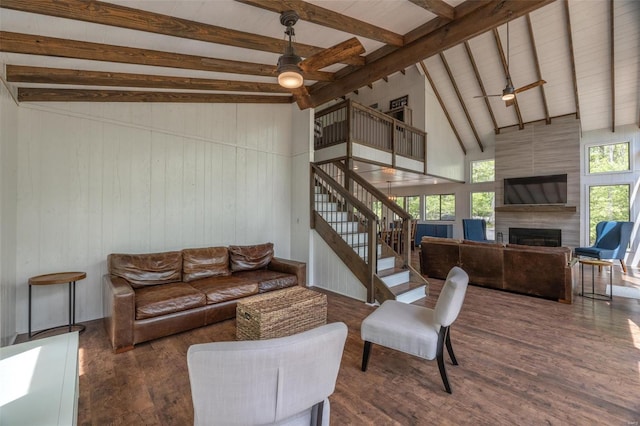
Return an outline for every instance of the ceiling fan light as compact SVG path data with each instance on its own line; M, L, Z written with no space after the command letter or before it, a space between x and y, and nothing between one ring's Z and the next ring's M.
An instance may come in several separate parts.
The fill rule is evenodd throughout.
M287 27L285 34L288 38L288 42L283 55L278 58L277 68L278 82L280 86L289 89L295 89L300 87L304 84L304 79L302 75L302 71L298 64L301 62L301 58L295 53L292 43L292 38L294 35L293 25L298 21L298 14L294 11L286 11L281 14L281 23Z
M504 101L514 100L515 96L515 90L512 84L511 83L510 77L508 77L508 80L507 85L503 91L501 99Z
M507 101L512 100L515 98L515 94L513 93L503 93L503 94L501 98L503 101Z
M302 76L299 72L293 71L283 71L278 76L278 81L279 85L285 88L292 89L298 88L302 86L304 81Z
M298 64L300 61L300 57L287 51L287 54L281 56L278 61L277 71L278 77L278 83L285 88L292 89L301 87L304 81L301 70Z

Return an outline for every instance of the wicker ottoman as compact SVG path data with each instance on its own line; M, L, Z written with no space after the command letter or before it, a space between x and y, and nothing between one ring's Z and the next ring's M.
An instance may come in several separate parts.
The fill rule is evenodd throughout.
M236 310L237 340L257 340L288 336L298 333L326 324L327 308L327 295L298 286L294 287L249 297L238 302Z

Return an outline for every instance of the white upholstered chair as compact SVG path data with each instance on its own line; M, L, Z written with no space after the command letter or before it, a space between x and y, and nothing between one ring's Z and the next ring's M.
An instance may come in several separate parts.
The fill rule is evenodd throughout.
M386 301L363 321L361 327L361 336L364 341L364 346L362 364L362 371L366 371L371 349L373 343L430 360L437 359L439 370L447 392L451 393L444 362L444 346L446 345L451 360L454 365L458 364L453 352L449 333L451 324L455 321L462 307L469 279L467 273L459 267L453 267L448 275L434 309L399 302L392 300Z
M329 405L328 398L334 391L347 333L347 326L341 322L328 324L302 333L286 337L266 340L248 341L218 342L193 345L188 350L187 359L194 411L194 425L253 425L260 424L295 425L329 425Z

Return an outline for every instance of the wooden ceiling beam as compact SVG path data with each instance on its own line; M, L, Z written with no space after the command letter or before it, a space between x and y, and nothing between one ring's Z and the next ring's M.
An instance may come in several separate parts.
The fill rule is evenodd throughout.
M476 80L481 90L483 98L494 127L494 133L499 135L499 130L496 119L488 98L487 93L482 80L476 63L473 55L468 41L465 41L464 44L468 59L472 66Z
M142 74L108 72L51 68L12 65L8 64L6 68L6 78L8 82L78 85L151 88L194 90L234 91L268 93L290 93L290 91L275 83L266 83L243 81L220 80L197 78Z
M576 113L576 119L580 119L579 95L578 92L577 79L575 59L573 41L572 36L571 21L570 12L568 0L564 0L564 5L568 42L569 46L568 46L570 54L570 60L572 77L574 93L574 98Z
M305 59L299 63L300 68L304 71L318 70L337 63L343 62L346 57L356 57L362 59L361 63L358 65L364 65L364 57L358 56L366 51L361 43L356 37L354 37L328 48L317 54Z
M439 16L428 21L404 35L405 45L428 35L452 21ZM454 8L454 13L455 19L460 19L479 8L490 3L494 0L467 0Z
M542 76L538 53L533 30L533 27L530 15L527 15L527 24L530 43L533 52L536 69L537 76L538 80L542 80ZM545 124L551 124L551 121L549 113L548 104L544 87L544 85L540 85L541 94L545 113Z
M442 0L410 0L411 2L436 15L441 18L445 19L449 21L454 19L455 15L455 8L451 6Z
M508 0L492 0L475 9L463 17L454 20L432 32L392 52L387 55L360 68L330 84L316 90L311 87L311 97L313 105L317 106L336 98L347 92L351 91L391 74L400 69L409 67L423 59L439 53L460 43L515 18L526 14L555 0L530 0L526 1Z
M419 65L427 78L441 107L458 142L460 147L465 155L467 152L455 125L438 91L429 73L424 61L419 61Z
M493 33L496 44L497 49L500 56L503 69L506 79L510 72L508 68L508 63L501 41L497 28L493 28ZM519 128L521 131L524 127L522 117L516 95L512 100L513 104L516 114L518 122Z
M276 65L269 65L204 57L168 52L111 45L48 37L43 36L0 31L0 51L5 52L40 55L123 63L218 72L276 77ZM329 81L333 78L331 73L319 71L304 72L304 77L309 80L320 80Z
M70 0L61 1L49 0L0 0L0 7L19 11L88 22L177 37L280 54L284 52L287 42L284 38L269 37L188 20L175 17L98 1ZM299 43L294 43L296 53L304 57L308 57L323 51L323 48ZM362 65L364 59L360 57L344 58L343 63L355 65Z
M440 52L439 56L444 66L446 72L453 87L459 102L467 119L468 124L472 131L479 147L480 147L481 152L484 152L484 148L476 129L467 107L459 90L457 84L446 59L444 52Z
M412 42L432 32L445 25L451 21L437 17L414 29L404 35L405 44ZM455 7L455 16L459 18L463 17L472 12L483 5L488 3L493 0L469 0ZM386 45L366 55L366 63L371 63L385 56L398 49L398 47L390 45ZM358 68L351 66L346 66L337 71L334 75L335 79L339 79L355 71ZM312 85L312 90L316 91L329 84L325 82L319 82Z
M18 88L18 101L23 102L37 101L42 102L160 102L183 103L266 103L273 104L292 103L294 99L290 96L250 95L230 94L212 94L208 93L136 91L114 90L55 89L49 88Z
M295 10L301 19L312 23L357 35L384 43L399 46L405 45L403 36L377 26L364 22L316 5L299 0L235 0L242 3L278 13L289 10Z

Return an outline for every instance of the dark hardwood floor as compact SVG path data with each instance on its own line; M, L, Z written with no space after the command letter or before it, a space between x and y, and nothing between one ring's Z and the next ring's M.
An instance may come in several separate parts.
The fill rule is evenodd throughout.
M334 425L354 424L531 425L640 425L640 300L614 297L613 301L596 301L576 296L573 305L470 286L460 316L451 329L453 346L460 365L454 366L446 359L453 395L445 393L436 364L374 345L367 373L360 372L362 345L359 324L374 308L346 297L330 294L328 300L328 321L345 321L349 331L335 393L331 398L331 420ZM192 407L186 361L187 348L192 344L213 341L235 340L235 319L139 345L134 350L118 355L112 354L101 320L86 323L87 328L80 338L80 392L78 425L192 425ZM640 287L640 272L636 269L623 277L618 266L614 273L614 283ZM430 280L431 296L416 303L433 307L443 282ZM609 275L596 273L600 286Z

